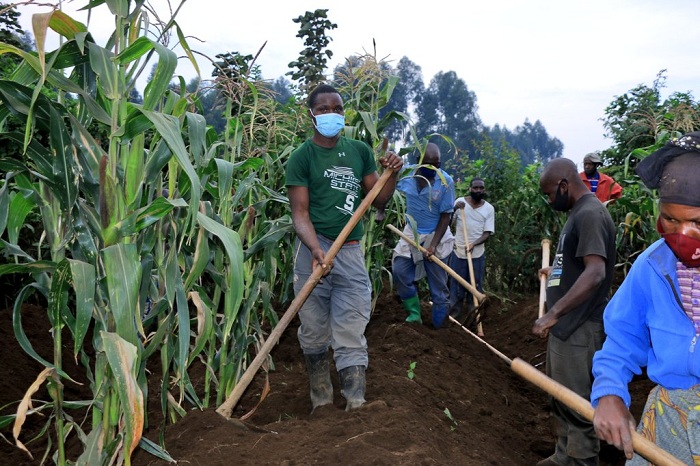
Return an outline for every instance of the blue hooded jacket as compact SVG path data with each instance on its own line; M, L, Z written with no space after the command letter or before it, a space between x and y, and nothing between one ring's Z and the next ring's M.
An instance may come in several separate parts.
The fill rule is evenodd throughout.
M601 350L596 353L593 360L593 370L594 381L591 396L592 406L597 406L599 398L608 395L615 395L621 398L628 407L631 402L628 385L635 374L640 375L645 365L649 379L667 389L686 389L700 383L700 347L694 325L683 309L676 271L677 258L663 239L657 241L639 256L622 284L606 307L604 313L606 340Z

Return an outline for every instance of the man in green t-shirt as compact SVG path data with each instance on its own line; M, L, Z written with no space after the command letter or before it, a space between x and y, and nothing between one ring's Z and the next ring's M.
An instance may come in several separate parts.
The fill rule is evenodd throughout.
M360 204L363 194L371 190L379 178L372 150L365 142L345 138L340 134L345 125L343 101L337 90L326 84L321 84L308 96L308 113L314 125L314 135L294 151L287 162L286 179L294 227L297 235L294 253L294 291L298 294L316 266L325 267L325 254ZM341 385L341 392L347 401L346 410L357 408L365 403L365 371L368 364L367 344L364 333L371 311L371 286L359 242L363 235L362 223L357 224L334 259L332 269L326 271L323 280L316 286L299 311L300 324L298 337L305 359L310 381L310 393L313 409L334 402L328 353L331 347ZM398 172L402 166L402 160L393 151L388 151L380 160L382 167L395 170L373 202L374 207L383 209L394 192Z

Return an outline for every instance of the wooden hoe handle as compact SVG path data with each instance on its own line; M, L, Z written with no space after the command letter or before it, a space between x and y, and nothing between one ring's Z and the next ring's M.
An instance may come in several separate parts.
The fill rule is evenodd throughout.
M462 212L461 219L462 217L462 227L467 251L468 267L471 284L476 290L476 283L475 279L472 255L470 249L470 245L468 237L468 229L466 219L466 205ZM482 337L484 336L483 327L481 320L479 311L475 309L477 313L477 334ZM472 295L475 308L479 308L479 301L475 295Z
M547 277L540 277L540 287L539 304L539 308L538 317L542 317L545 312L546 293L547 281ZM542 261L541 268L545 268L550 266L550 251L551 241L548 239L543 239L541 243L542 249Z
M481 302L486 299L486 295L480 292L462 277L433 254L428 258L433 261L459 282L462 286L468 290ZM406 235L401 231L389 223L386 227L395 233L405 240L411 245L415 247L424 254L428 251L425 248L418 244L411 238Z
M539 370L519 358L514 358L511 364L511 369L525 379L536 385L587 419L592 422L594 409L589 402L571 390L548 377ZM632 439L634 450L652 463L658 466L683 466L682 462L672 455L633 430Z

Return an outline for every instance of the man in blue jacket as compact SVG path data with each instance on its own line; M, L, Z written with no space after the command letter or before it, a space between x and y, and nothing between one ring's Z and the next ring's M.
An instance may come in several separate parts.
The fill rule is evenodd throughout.
M397 292L408 314L406 322L421 323L420 303L415 282L420 276L421 266L427 276L432 302L432 324L436 329L442 326L448 314L449 308L449 294L447 273L428 258L434 255L442 261L446 262L453 248L454 238L449 228L455 197L454 183L450 175L440 169L441 154L438 145L428 142L422 161L424 166L409 166L410 174L399 181L396 189L406 195L406 212L408 219L404 232L409 237L418 236L418 241L427 251L425 257L402 237L393 251L392 271ZM418 278L415 270L419 270Z

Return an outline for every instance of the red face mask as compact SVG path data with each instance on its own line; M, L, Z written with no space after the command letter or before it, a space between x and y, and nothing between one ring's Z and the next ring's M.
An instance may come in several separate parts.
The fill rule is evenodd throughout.
M666 234L663 230L660 219L657 222L657 230L664 239L667 244L681 262L687 267L695 268L696 267L700 267L700 240L691 237L681 233Z

